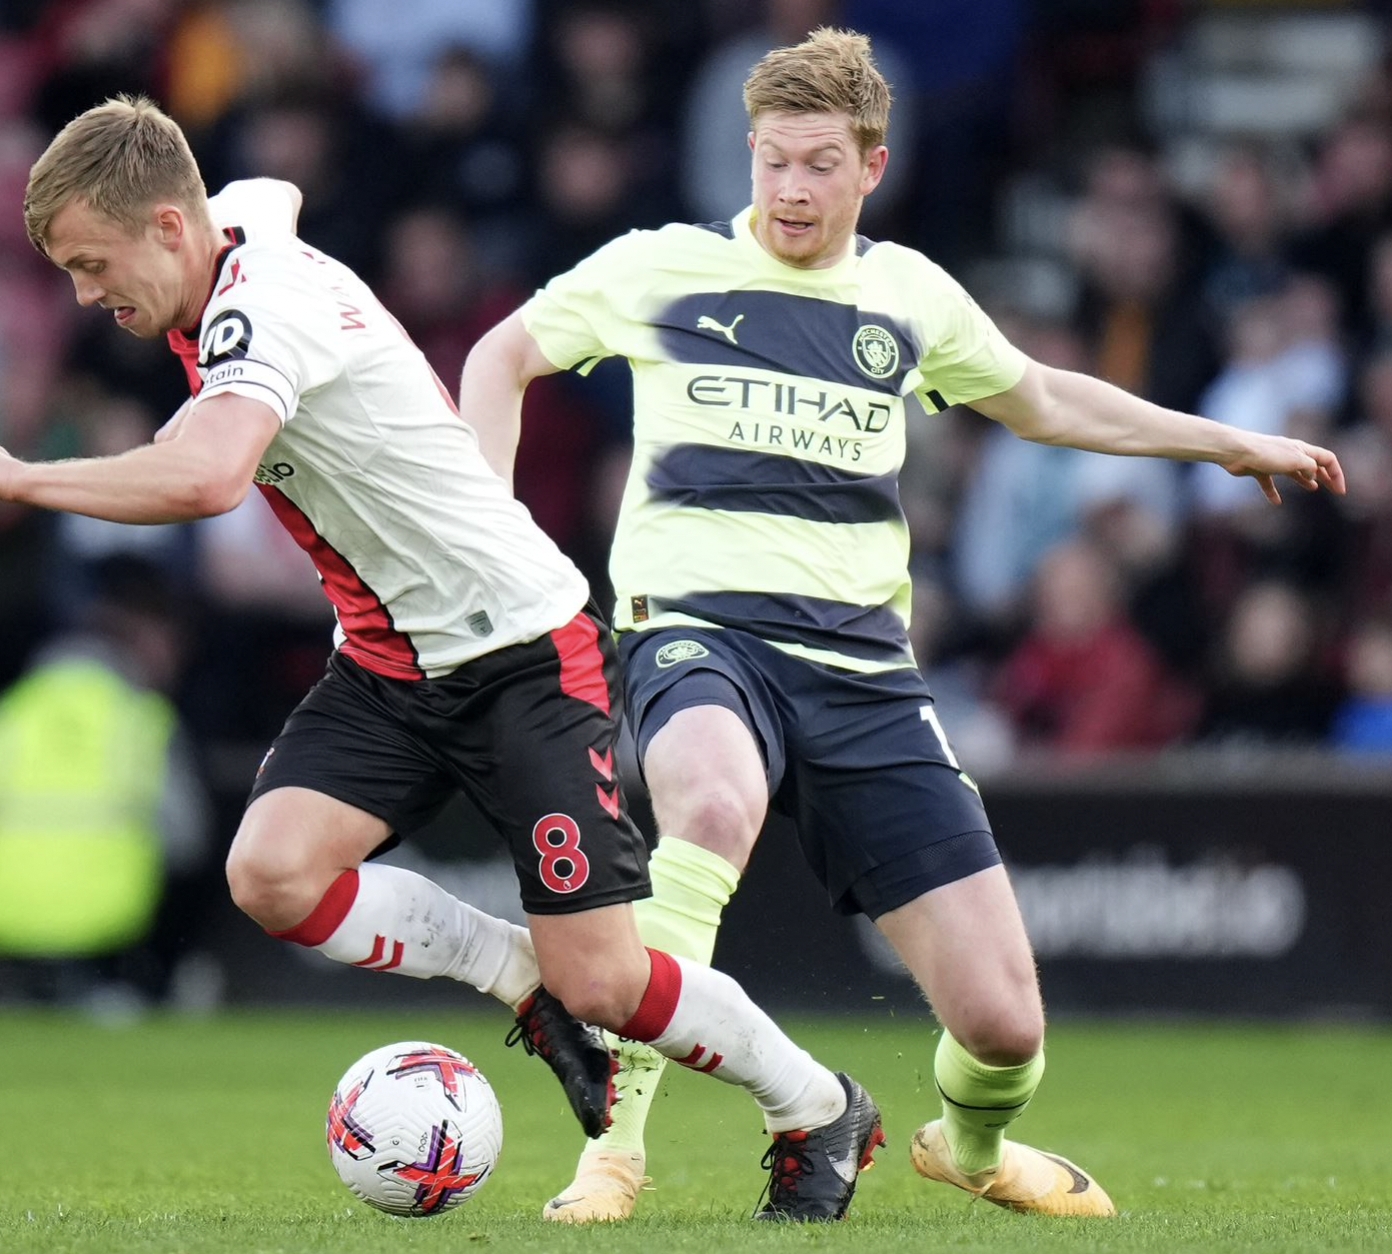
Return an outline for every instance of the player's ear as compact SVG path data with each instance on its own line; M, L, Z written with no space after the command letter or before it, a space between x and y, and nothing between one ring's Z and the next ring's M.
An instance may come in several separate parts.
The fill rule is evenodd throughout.
M159 204L154 211L154 223L159 241L165 248L176 248L183 237L186 229L186 220L182 211L174 204Z
M889 157L889 149L882 144L874 147L864 156L860 189L861 196L867 195L877 187L884 176Z

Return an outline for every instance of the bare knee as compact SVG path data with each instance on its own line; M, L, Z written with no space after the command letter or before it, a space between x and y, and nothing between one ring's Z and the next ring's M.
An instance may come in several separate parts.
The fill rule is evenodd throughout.
M259 846L238 841L234 843L226 861L225 872L233 903L266 930L283 931L294 927L311 913L338 872L327 873L294 857Z
M752 799L720 779L710 779L675 802L661 805L659 797L654 796L660 832L696 844L721 856L742 872L747 863L763 822L764 808L762 798Z
M1035 1057L1043 1047L1044 1025L1042 1011L1038 1007L1026 1004L1000 1007L984 1013L973 1014L967 1022L948 1028L968 1053L988 1066L1007 1067L1022 1065Z
M632 1019L644 992L644 987L635 987L632 981L612 973L578 975L572 972L559 977L551 976L545 978L546 987L576 1019L616 1032Z

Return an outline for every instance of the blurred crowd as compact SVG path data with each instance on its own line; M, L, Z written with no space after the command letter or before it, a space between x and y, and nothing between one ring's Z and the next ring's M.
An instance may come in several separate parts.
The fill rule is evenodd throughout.
M1203 178L1179 180L1146 123L1136 87L1148 62L1182 36L1195 6L1173 0L104 0L0 4L0 442L22 457L114 453L144 441L186 396L182 372L163 344L136 341L99 311L77 309L68 281L30 248L19 211L28 168L57 128L114 92L148 92L187 129L210 189L251 174L293 179L304 191L301 236L353 266L371 282L447 382L479 336L549 277L627 228L728 218L747 202L748 160L739 85L760 54L825 22L868 31L895 92L889 179L868 203L863 232L919 247L967 283L1014 341L1039 360L1098 374L1159 403L1335 446L1350 478L1346 499L1288 491L1281 509L1220 469L1097 456L1024 443L966 410L914 418L901 497L913 534L916 648L965 763L989 771L1043 749L1081 755L1185 745L1327 747L1359 754L1392 749L1392 71L1376 61L1320 134L1287 141L1228 139L1210 148ZM230 515L189 526L134 528L0 507L0 689L56 639L82 626L110 561L134 561L177 594L181 665L161 678L205 761L222 745L263 745L322 669L331 636L328 610L308 564L254 497ZM544 378L528 393L517 492L606 599L605 556L630 440L627 371L605 366L589 378ZM1049 187L1054 213L1043 253L1024 258L1006 210L1021 186ZM1062 283L1033 282L1040 259Z

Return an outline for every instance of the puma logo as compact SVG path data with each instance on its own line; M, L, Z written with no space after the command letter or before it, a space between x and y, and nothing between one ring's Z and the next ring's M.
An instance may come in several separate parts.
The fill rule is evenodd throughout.
M698 318L696 329L715 331L720 333L726 337L732 345L737 345L735 329L746 315L740 314L727 326L721 324L709 315L703 315Z
M1066 1160L1051 1154L1045 1153L1041 1155L1053 1162L1066 1171L1072 1179L1073 1184L1068 1193L1073 1194L1080 1194L1086 1192L1090 1186L1090 1181L1083 1173Z

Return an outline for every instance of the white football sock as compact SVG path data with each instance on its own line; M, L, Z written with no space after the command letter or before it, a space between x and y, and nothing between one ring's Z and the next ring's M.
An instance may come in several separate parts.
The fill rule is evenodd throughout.
M837 1077L794 1043L749 998L735 981L719 971L652 949L651 981L637 1012L618 1034L645 1042L672 1061L747 1089L762 1109L769 1133L822 1127L841 1116L846 1106L846 1093Z
M311 915L296 927L273 935L317 950L332 960L377 971L390 971L418 978L443 976L467 983L516 1009L541 983L529 931L486 914L452 896L436 884L411 870L369 863L339 876Z

